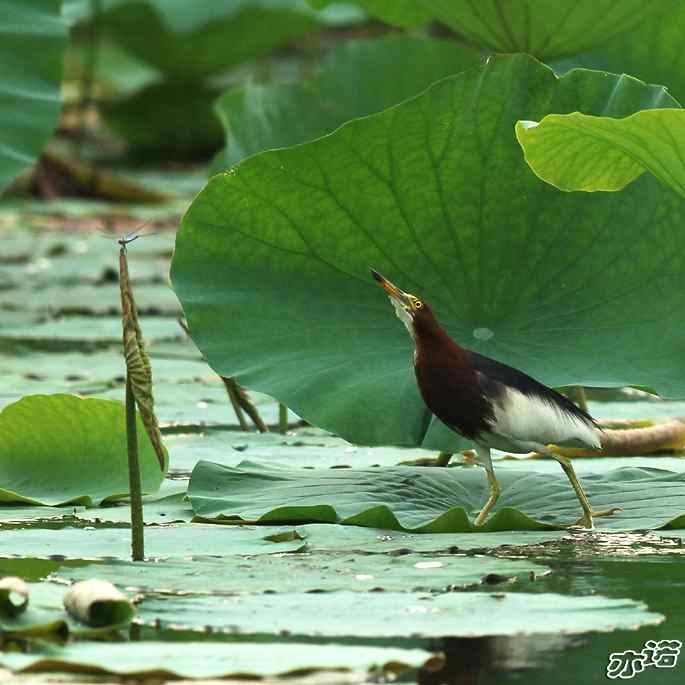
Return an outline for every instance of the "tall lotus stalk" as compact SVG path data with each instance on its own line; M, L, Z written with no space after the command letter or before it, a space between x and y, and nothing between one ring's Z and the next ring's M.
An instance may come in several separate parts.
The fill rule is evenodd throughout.
M144 560L143 509L136 423L136 405L140 414L148 436L158 458L160 467L164 471L167 457L154 410L154 401L152 391L152 377L150 361L145 349L129 278L127 259L127 244L138 237L119 239L120 248L119 259L119 278L122 307L123 339L123 348L126 366L126 420L129 472L129 483L131 506L132 546L132 560L137 561Z

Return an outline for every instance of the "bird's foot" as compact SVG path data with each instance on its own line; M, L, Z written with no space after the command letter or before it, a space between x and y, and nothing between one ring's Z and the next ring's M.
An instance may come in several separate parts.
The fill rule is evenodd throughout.
M593 518L607 517L619 512L623 511L623 509L619 507L613 507L603 511L591 511L585 514L574 523L565 527L570 528L575 528L594 529Z

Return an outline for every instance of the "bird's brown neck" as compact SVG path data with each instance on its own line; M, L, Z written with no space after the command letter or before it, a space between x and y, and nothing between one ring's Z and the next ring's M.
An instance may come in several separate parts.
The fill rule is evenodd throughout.
M463 348L453 341L433 316L428 317L423 315L414 329L416 350L414 362L414 368L419 390L427 407L445 424L463 435L473 438L487 429L486 421L492 415L492 408L480 389L473 363L471 352Z
M417 317L414 322L415 345L416 347L415 364L425 363L429 360L435 361L440 360L449 360L450 365L467 365L467 352L452 339L431 313L430 317Z

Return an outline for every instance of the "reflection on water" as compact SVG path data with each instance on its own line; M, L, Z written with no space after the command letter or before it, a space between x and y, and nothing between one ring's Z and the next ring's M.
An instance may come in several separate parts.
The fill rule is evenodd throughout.
M496 685L522 682L528 685L553 685L607 683L606 670L611 652L640 651L647 640L685 640L685 547L681 538L665 531L663 536L650 532L616 533L576 532L563 539L526 547L501 547L496 550L497 556L534 559L538 563L547 563L553 570L552 574L526 586L525 592L553 592L570 595L598 594L614 598L627 598L644 602L650 610L665 614L666 620L658 626L647 626L634 631L620 630L609 633L593 633L581 636L546 635L508 638L503 637L472 639L449 638L433 643L431 647L445 651L444 667L436 672L425 669L418 673L417 682L421 685ZM675 668L646 670L634 676L636 685L682 685L685 681L685 654ZM510 591L521 591L514 586Z
M512 638L501 637L489 638L448 638L432 644L433 648L441 651L444 657L441 669L422 668L417 672L418 685L470 685L478 683L499 682L508 673L545 667L549 663L551 654L558 655L565 650L580 646L583 642L576 636L549 635L543 636Z

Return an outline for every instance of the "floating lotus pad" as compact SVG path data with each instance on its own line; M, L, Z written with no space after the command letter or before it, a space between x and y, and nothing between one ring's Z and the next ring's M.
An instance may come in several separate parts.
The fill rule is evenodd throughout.
M273 524L280 523L325 522L426 532L465 532L474 530L471 521L488 497L487 479L480 468L432 468L400 466L381 469L349 469L313 471L246 461L234 468L201 461L193 471L188 492L193 509L199 518L220 521L242 520ZM584 474L583 483L594 508L623 507L623 511L611 517L597 520L596 525L602 529L623 530L682 526L685 521L685 474L644 467L618 469L599 474ZM502 463L497 471L502 493L493 513L480 531L528 530L567 525L576 521L581 514L575 493L561 470L556 474L508 469Z
M550 571L547 567L525 560L472 557L453 555L425 555L409 554L397 556L349 553L306 553L249 557L233 555L219 559L197 557L191 562L180 560L164 560L153 563L113 562L60 570L54 577L78 581L90 578L109 581L128 591L158 592L168 594L231 594L271 592L352 591L367 591L379 588L390 591L442 590L479 584L487 576L494 581L515 578L527 581L530 574L544 575Z
M147 598L139 606L139 617L146 623L201 629L210 626L215 630L246 634L277 634L287 630L289 634L325 637L442 637L446 636L473 637L551 633L577 634L589 631L605 632L620 629L634 629L641 625L656 625L664 619L660 614L649 612L644 604L627 599L611 599L600 596L572 597L546 593L451 592L443 594L381 592L367 593L341 591L329 593L302 593L247 595L224 597Z
M0 501L52 505L76 503L89 505L125 495L129 490L124 404L120 402L98 399L83 399L73 395L59 394L27 396L6 407L0 414ZM142 492L157 492L164 477L139 417L138 427Z
M321 671L365 671L375 668L396 672L421 666L433 656L428 652L417 649L336 645L318 645L295 643L243 643L219 644L212 642L166 642L144 641L113 644L78 642L62 647L42 645L38 653L26 654L10 653L0 654L0 664L15 671L61 671L157 678L215 678L301 675Z
M150 526L145 529L145 549L147 557L177 558L199 555L254 554L295 551L303 548L306 542L290 527L267 528L259 527L223 527L207 524L181 524L168 526ZM24 528L13 530L2 530L4 554L26 557L48 557L56 555L60 558L81 559L113 558L130 559L131 551L130 529L126 527L62 527L57 534L52 526L48 528ZM267 538L276 534L275 541Z
M229 466L236 466L246 458L272 461L291 466L310 467L320 469L348 467L363 467L396 465L404 461L422 459L436 459L436 452L417 448L377 447L355 446L339 438L329 435L300 437L273 433L261 434L222 430L212 430L202 434L194 433L169 435L164 441L170 452L170 470L190 473L201 458ZM225 407L224 412L230 413L230 407ZM272 412L264 412L264 419ZM265 405L258 405L260 412Z
M538 531L510 531L499 533L416 534L400 531L325 524L315 524L292 526L222 526L194 523L165 526L148 526L145 531L146 551L149 558L163 557L173 559L206 555L220 556L265 554L300 551L358 551L381 554L392 553L400 551L427 552L467 551L473 549L493 549L502 545L512 546L538 544L562 538L566 535L565 531L552 530ZM4 554L25 557L51 557L77 559L97 559L102 558L126 560L130 558L130 530L124 527L62 527L57 535L53 526L2 530Z

